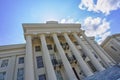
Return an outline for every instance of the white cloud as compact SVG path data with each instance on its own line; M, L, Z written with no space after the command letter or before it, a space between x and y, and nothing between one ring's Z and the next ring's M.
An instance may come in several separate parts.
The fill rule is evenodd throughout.
M84 20L83 26L83 30L84 29L87 36L95 36L96 38L100 38L96 41L99 43L101 43L109 34L110 36L110 23L105 20L106 19L102 19L99 17L96 18L88 17Z
M120 0L96 0L96 3L94 3L94 0L81 0L81 3L79 4L79 8L83 10L87 9L89 11L94 11L99 13L100 12L101 12L107 15L111 12L110 11L116 10L120 8Z
M111 34L110 29L110 23L105 20L106 19L102 19L99 17L96 18L88 17L83 21L83 24L81 26L83 27L81 28L85 30L85 34L90 37L90 36L94 36L99 44L109 35ZM70 18L64 19L66 18L62 19L58 22L63 23L80 23L80 21L77 21L72 18Z
M66 18L62 19L58 22L63 23L79 23L79 21L75 21L73 18L69 18L65 19Z

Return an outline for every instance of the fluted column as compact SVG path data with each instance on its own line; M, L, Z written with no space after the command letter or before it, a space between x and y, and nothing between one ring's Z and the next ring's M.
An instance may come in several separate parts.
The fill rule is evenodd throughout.
M69 79L70 80L77 80L77 79L74 73L70 64L68 60L62 47L61 46L56 34L53 34L53 39L56 45L58 51L61 57L65 70L67 75Z
M103 71L105 69L100 63L98 60L98 58L97 60L93 54L89 49L82 41L77 35L76 33L73 33L73 35L76 39L77 41L80 45L85 53L90 59L93 64L98 71Z
M83 38L87 41L98 54L104 61L108 66L114 65L113 64L111 60L109 60L109 59L97 46L88 38L86 36L83 32L82 34Z
M25 80L35 80L34 74L34 70L33 59L32 46L31 36L29 35L27 35L26 38L26 48L25 61Z
M90 69L81 56L81 52L80 54L79 52L76 48L75 46L70 39L67 34L68 33L64 33L64 36L67 42L70 47L70 48L75 56L79 64L79 65L86 76L88 76L93 75L92 71Z
M46 71L48 76L48 80L57 80L53 66L51 61L49 52L47 46L45 38L45 36L43 34L41 35L40 36L42 46L42 50L45 64Z
M48 76L48 80L57 80L56 77L54 69L50 58L50 54L48 50L45 38L44 34L40 35L41 42L43 55L45 64L46 71Z

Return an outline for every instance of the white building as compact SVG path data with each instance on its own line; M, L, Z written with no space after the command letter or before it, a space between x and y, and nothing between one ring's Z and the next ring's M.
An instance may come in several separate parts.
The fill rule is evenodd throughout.
M1 46L0 49L0 80L79 80L83 79L88 76L94 75L95 72L99 72L104 70L114 64L114 60L108 55L106 53L99 45L95 42L93 37L86 37L83 30L80 29L80 24L60 24L54 21L50 21L45 24L23 24L24 34L26 42L26 44L19 44L15 45Z
M117 34L110 36L105 39L101 45L106 52L118 63L120 63L120 34Z

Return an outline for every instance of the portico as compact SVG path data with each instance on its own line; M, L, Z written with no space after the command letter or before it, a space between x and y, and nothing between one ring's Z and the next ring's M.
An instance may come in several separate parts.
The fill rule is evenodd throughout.
M66 55L66 54L73 55L75 56L76 60L75 66L77 64L78 64L77 67L78 67L80 71L82 71L85 76L90 76L94 74L94 73L90 67L90 66L87 62L87 60L83 59L82 55L84 54L79 51L79 50L83 49L82 50L85 54L88 59L93 65L96 69L97 71L101 71L105 70L104 66L100 62L94 55L91 51L87 46L80 36L84 37L86 40L87 41L89 42L89 39L83 34L81 29L80 28L80 24L60 24L56 22L52 21L51 21L44 24L23 24L25 37L26 39L26 46L25 63L25 80L35 80L34 68L34 64L33 55L34 55L32 49L33 51L33 47L32 45L35 38L37 37L40 43L42 55L43 57L43 61L45 65L45 73L47 74L46 76L48 80L57 80L56 72L56 68L54 68L54 66L51 60L51 58L50 54L56 54L54 53L50 53L50 52L47 46L48 45L47 40L48 39L50 39L46 37L51 37L51 45L55 45L57 50L57 55L59 55L60 59L61 60L63 65L62 64L65 74L67 75L67 79L72 80L78 80L79 74L73 70L73 63L71 63ZM67 43L70 48L71 49L67 49L67 51L62 47L64 46L60 44L63 43ZM106 63L110 63L111 61L107 58L108 57L103 55L105 54L101 54L100 57L103 57L104 60L107 60ZM81 48L79 49L76 47L74 43L76 40ZM72 53L65 53L68 51L72 51ZM101 53L99 49L99 54ZM91 47L95 48L94 46ZM72 38L70 37L71 35L72 37ZM91 43L90 44L91 46Z

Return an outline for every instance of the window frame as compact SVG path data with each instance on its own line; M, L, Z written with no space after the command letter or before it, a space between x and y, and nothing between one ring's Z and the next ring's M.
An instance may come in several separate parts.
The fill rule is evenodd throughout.
M9 60L10 59L4 59L3 61L2 59L1 68L6 67L8 66Z
M0 72L0 80L5 80L6 72ZM1 77L1 75L3 76ZM2 78L2 79L1 79Z
M38 76L38 79L41 80L46 80L46 75L44 74L42 74ZM40 79L40 77L44 78L45 79Z
M37 52L41 51L41 47L38 45L39 46L35 46L35 52Z
M17 73L17 80L24 80L24 72L24 68L18 68ZM23 70L22 74L20 71L20 70Z
M37 68L43 68L44 67L43 60L42 56L36 56L36 58Z
M51 44L48 44L47 46L48 50L52 50L53 48Z
M18 64L23 64L24 62L24 57L19 57Z

